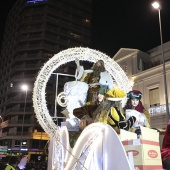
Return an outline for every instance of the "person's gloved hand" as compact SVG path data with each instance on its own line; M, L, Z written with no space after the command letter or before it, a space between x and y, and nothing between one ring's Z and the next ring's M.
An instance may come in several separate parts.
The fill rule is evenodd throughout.
M120 129L123 129L128 131L133 125L135 123L136 119L136 117L132 116L126 121L120 121L118 125Z
M140 127L136 129L135 132L136 133L138 138L139 138L141 134L141 130Z

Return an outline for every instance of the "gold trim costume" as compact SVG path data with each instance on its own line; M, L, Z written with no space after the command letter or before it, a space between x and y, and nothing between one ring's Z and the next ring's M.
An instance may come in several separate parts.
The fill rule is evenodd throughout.
M79 124L80 130L83 130L85 126L89 125L89 124L93 123L93 113L101 103L102 102L103 102L104 97L107 91L108 90L104 88L100 88L97 93L97 99L94 103L93 101L88 102L83 106L79 108L74 109L73 112L74 116L75 116L80 119L80 126ZM102 96L101 100L103 101L99 101L100 99L100 97L98 98L99 93L101 97Z
M97 99L97 95L98 91L101 87L109 90L113 88L113 80L111 76L105 69L103 60L99 60L95 63L94 63L91 69L92 70L85 70L80 79L80 81L87 82L85 83L89 84L88 96L87 97L87 102L91 101L95 102Z
M117 126L119 129L123 129L128 131L133 125L136 120L136 119L134 116L130 117L126 122L125 118L121 104L121 100L125 98L126 97L126 93L121 90L117 88L113 88L115 89L112 89L106 93L106 101L105 101L94 111L93 116L94 122L101 122L106 123L113 127L115 129Z

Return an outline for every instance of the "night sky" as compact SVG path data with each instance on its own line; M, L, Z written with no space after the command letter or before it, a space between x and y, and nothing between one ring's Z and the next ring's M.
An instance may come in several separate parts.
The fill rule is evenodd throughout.
M0 7L0 47L1 49L2 38L3 40L3 35L5 27L6 18L9 11L16 0L1 0Z
M94 0L93 7L94 12L93 13L93 29L92 33L93 37L92 39L93 43L93 48L99 49L107 54L111 56L115 55L117 51L121 48L135 48L143 51L147 51L161 44L160 40L159 23L158 11L154 9L150 4L154 1L148 0L119 0L115 1L111 0L103 1L105 0ZM161 2L162 6L161 15L162 22L162 26L163 42L170 41L170 0L162 0Z
M92 48L103 52L112 57L121 48L131 48L138 49L144 51L150 50L150 49L160 45L160 38L159 25L158 12L152 8L151 3L154 1L148 0L119 0L115 1L111 0L93 0L93 4L92 9L93 9L92 18ZM162 26L163 42L170 41L170 0L164 0L160 1L162 5L161 16L162 22ZM0 18L1 22L0 27L0 42L2 42L3 32L5 27L4 26L7 14L12 5L14 4L15 0L1 0L0 10L1 12Z

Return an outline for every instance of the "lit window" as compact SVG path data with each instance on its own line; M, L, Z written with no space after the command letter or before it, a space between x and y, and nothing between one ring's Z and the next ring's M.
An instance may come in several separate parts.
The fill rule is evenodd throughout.
M27 3L34 3L41 2L45 2L49 0L27 0Z
M85 19L84 22L88 24L90 24L90 20L89 19Z

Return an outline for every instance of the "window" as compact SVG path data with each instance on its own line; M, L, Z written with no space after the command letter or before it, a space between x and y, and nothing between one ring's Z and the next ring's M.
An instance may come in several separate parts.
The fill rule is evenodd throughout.
M22 147L27 147L27 140L23 140L22 143Z
M150 62L145 60L142 58L140 58L138 65L138 70L139 70L143 71L148 69L152 67L151 66Z
M39 146L39 140L32 140L32 148L38 148Z
M159 94L159 87L157 87L152 89L151 90L150 88L149 93L150 107L155 106L159 106L160 105Z
M149 69L150 68L150 64L148 62L144 62L143 60L143 68L142 69L143 71Z
M20 146L21 140L15 140L15 147Z

